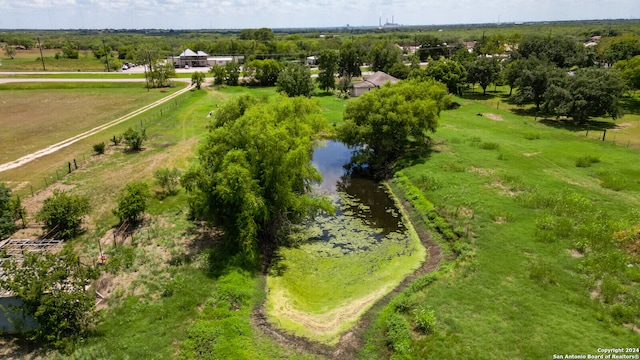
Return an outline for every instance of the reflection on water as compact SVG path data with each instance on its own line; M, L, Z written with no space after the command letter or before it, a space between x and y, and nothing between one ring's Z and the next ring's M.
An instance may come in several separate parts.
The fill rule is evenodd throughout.
M342 143L327 140L324 145L315 150L313 156L313 164L321 173L324 181L318 186L317 191L333 198L338 206L336 216L348 215L359 219L371 228L380 230L381 235L404 230L403 224L399 219L395 205L381 185L369 179L357 177L348 173L345 169L351 158L352 151Z

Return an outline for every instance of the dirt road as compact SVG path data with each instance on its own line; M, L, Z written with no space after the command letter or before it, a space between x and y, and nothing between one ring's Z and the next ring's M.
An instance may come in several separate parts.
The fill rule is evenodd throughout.
M19 167L38 158L48 155L66 147L76 142L98 133L104 130L128 120L146 111L173 99L190 90L195 86L188 84L185 88L130 113L126 115L80 134L57 143L22 157L16 160L6 163L0 165L0 172L5 171ZM0 82L18 82L32 81L45 82L64 81L62 82L93 81L107 82L114 81L144 81L144 79L53 79L16 79L6 78L0 80Z

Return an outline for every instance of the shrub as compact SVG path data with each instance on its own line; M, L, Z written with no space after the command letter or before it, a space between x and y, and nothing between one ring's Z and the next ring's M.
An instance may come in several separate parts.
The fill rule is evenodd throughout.
M12 216L11 205L11 190L3 185L5 184L0 183L0 240L12 233L16 230L16 226Z
M106 145L104 142L100 142L93 145L93 150L96 155L99 155L104 154Z
M492 142L484 142L479 144L479 148L481 149L488 150L495 150L499 148L499 144Z
M114 215L118 216L121 223L125 222L137 222L146 209L148 200L150 196L149 186L145 183L139 182L133 182L126 185L120 193L118 197L118 204L117 208L113 210Z
M179 170L175 168L171 169L166 168L162 168L155 171L154 176L156 180L163 190L167 195L174 194L177 192L177 188L181 174Z
M540 139L540 135L541 134L537 133L530 132L528 133L523 134L524 138L528 140L535 140Z
M628 187L628 183L626 177L618 173L612 173L605 171L601 171L596 174L596 176L601 182L601 187L609 189L616 191L620 191L625 189Z
M122 135L115 135L109 140L112 142L113 146L117 146L121 143L123 138Z
M411 342L411 333L408 321L401 315L393 312L388 318L386 322L386 327L385 334L387 343L391 348L394 351L398 353L406 353L409 351Z
M429 334L433 332L436 322L435 312L428 307L424 306L419 306L414 312L414 319L416 326L417 330L424 334Z
M576 159L576 164L575 162L576 167L587 168L585 167L590 167L592 164L600 162L600 159L597 157L589 155L585 156L583 156Z
M147 139L146 132L144 128L139 131L132 128L128 128L123 135L123 137L127 145L127 149L130 151L138 151L142 150L142 146L143 142Z
M67 239L74 237L80 232L82 220L82 216L88 214L90 210L89 200L86 196L70 195L65 192L55 190L52 196L46 199L41 210L36 214L36 220L45 222L45 229L50 232L55 232L60 238Z
M549 265L537 262L531 265L530 274L530 279L537 282L542 285L548 285L559 284L556 276L553 272Z

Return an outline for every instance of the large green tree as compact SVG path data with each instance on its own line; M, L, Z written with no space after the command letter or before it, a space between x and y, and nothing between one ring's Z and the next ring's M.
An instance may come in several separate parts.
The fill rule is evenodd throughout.
M467 65L467 71L468 73L467 78L469 82L473 84L478 83L483 90L483 94L486 94L486 88L492 83L499 79L500 70L500 66L498 62L495 58L485 57L480 57Z
M562 71L556 68L554 64L548 61L541 60L535 57L532 57L527 59L519 60L514 65L510 64L507 68L514 72L511 75L515 77L514 84L517 89L516 94L512 97L517 104L521 105L533 103L539 112L540 106L544 100L545 93L550 85L552 80L562 75Z
M111 212L119 218L120 223L128 222L133 223L139 221L146 210L151 196L149 185L142 182L133 182L128 184L118 193L117 207Z
M315 88L312 80L310 70L304 65L297 63L292 63L279 73L277 81L277 91L282 92L291 97L298 96L310 97Z
M387 177L392 173L395 163L415 147L424 147L428 141L428 132L435 132L441 110L445 109L450 99L445 86L434 80L421 81L415 80L410 80L391 85L386 85L380 88L366 93L362 96L349 102L346 108L344 116L345 122L338 130L338 138L349 146L358 146L359 150L355 160L359 163L368 165L374 177L381 178Z
M362 64L362 58L358 49L354 42L346 42L342 44L340 50L340 54L338 64L338 70L341 76L349 78L356 77L361 75L361 71L360 67Z
M274 86L277 81L279 73L284 69L284 65L280 62L276 60L272 59L266 59L264 60L254 60L249 62L246 67L249 71L255 80L262 86Z
M624 90L624 84L618 73L612 72L607 69L593 68L579 69L572 75L566 74L554 80L545 94L543 108L546 113L558 116L566 116L578 122L585 122L591 117L608 116L615 120L621 115L619 102Z
M373 45L370 50L369 56L371 60L371 69L374 71L379 71L388 72L397 63L401 63L402 50L392 43L385 41L380 41Z
M35 331L35 339L48 342L58 348L68 349L72 344L74 340L88 335L97 318L95 310L95 296L87 291L88 286L97 278L98 272L95 267L82 265L77 256L67 247L60 253L50 253L26 252L23 256L22 263L14 260L5 261L2 265L5 276L0 277L0 289L12 292L22 299L24 312L31 316L38 322L39 326Z
M199 149L199 165L189 170L182 178L182 183L191 195L190 201L193 215L210 221L224 230L227 248L231 254L237 254L247 263L255 265L260 253L269 255L277 245L281 244L290 225L307 217L311 212L321 208L328 209L329 202L309 195L312 184L321 181L320 173L310 164L314 141L325 126L325 121L321 115L318 103L302 97L289 98L282 96L272 99L251 97L247 95L229 101L217 111L209 132Z
M336 80L335 76L338 71L338 67L339 53L334 50L327 49L322 51L318 58L318 66L319 72L317 80L319 84L320 89L327 91L331 90L336 88Z
M616 63L613 68L619 72L621 77L624 81L626 85L629 89L637 90L640 89L640 54L628 60L621 60Z
M467 71L460 63L454 60L442 57L437 60L430 61L427 67L423 69L415 69L409 74L409 78L416 78L421 79L432 78L445 84L449 92L453 94L460 94L463 84L465 84L467 76Z

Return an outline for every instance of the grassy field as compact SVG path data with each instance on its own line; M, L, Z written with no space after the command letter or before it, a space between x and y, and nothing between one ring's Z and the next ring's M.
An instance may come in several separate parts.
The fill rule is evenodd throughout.
M431 308L437 320L435 328L426 336L417 331L395 350L412 358L535 359L550 358L555 354L597 354L597 348L637 346L640 302L638 260L632 249L614 240L619 232L639 225L640 193L640 153L625 147L588 138L576 132L470 100L456 99L463 107L442 113L442 122L433 140L438 144L427 160L403 170L403 175L422 194L435 203L439 213L445 215L453 225L472 229L467 240L474 248L473 260L453 271L442 272L439 279L423 290L405 292L409 309L402 313L408 329L417 327L416 309ZM389 315L378 322L376 330L369 334L369 347L362 352L362 359L385 354L379 350L391 342L389 329L397 322ZM584 167L583 158L598 159ZM393 304L385 311L392 312L399 308ZM402 193L402 186L397 182L396 189Z
M0 151L0 163L9 162L115 119L177 91L179 87L171 88L164 92L159 90L147 91L142 84L115 83L24 83L0 85L0 92L3 96L3 102L0 106L0 110L4 115L0 121L0 125L7 130L0 134L0 140L4 145ZM24 190L30 186L37 190L45 185L45 176L51 183L51 177L57 178L56 172L65 173L67 169L67 163L73 159L85 161L91 154L92 145L101 141L108 142L112 136L121 133L133 124L137 125L158 116L161 109L166 109L176 104L170 103L142 114L132 121L118 125L101 133L80 141L50 155L40 158L17 169L6 171L0 174L0 179L9 183L10 187Z
M585 137L583 130L526 115L526 108L496 106L500 93L482 99L456 98L462 108L443 112L432 153L401 172L390 184L396 193L413 203L411 219L418 226L428 211L418 199L428 199L461 239L456 249L437 233L443 247L444 263L436 273L419 279L378 313L371 314L373 325L364 335L366 344L360 351L359 359L399 357L444 359L551 358L553 354L596 354L599 347L637 347L640 336L630 328L638 327L640 265L623 252L634 249L621 231L640 225L640 176L638 152L620 144ZM24 203L32 209L56 188L90 196L93 207L83 235L68 244L81 252L88 263L97 258L99 240L110 261L96 289L108 298L96 335L79 343L73 354L37 353L45 358L136 358L315 359L299 349L285 348L252 326L252 309L266 299L264 278L240 269L216 251L219 232L188 220L187 197L183 189L175 196L164 197L152 179L154 170L163 167L187 168L194 160L198 141L206 133L207 113L228 98L245 93L271 95L274 88L226 88L197 91L156 115L143 117L149 138L141 153L124 153L121 147L109 146L106 155L89 157L84 166ZM120 247L113 247L115 194L128 182L137 180L151 183L155 194L144 222ZM44 159L1 175L4 182L8 173L15 185L43 175ZM317 97L329 123L340 123L345 102L332 96ZM89 150L92 144L140 124L139 117L77 144L79 152ZM632 137L638 126L632 105L628 115L615 123L631 123L618 131ZM436 325L426 333L418 330L421 319L432 311ZM76 156L72 153L61 152L60 160ZM2 350L16 346L0 340ZM305 310L313 311L319 304L309 303ZM353 264L344 264L344 270L356 270ZM612 234L618 234L619 241L612 241Z
M0 68L0 73L7 71L101 71L106 71L106 67L100 60L96 59L91 51L80 51L78 59L64 59L66 58L55 59L55 53L60 50L54 49L43 49L42 53L44 60L44 70L39 49L33 48L28 50L17 50L16 54L13 59L5 57L3 52L2 65Z

